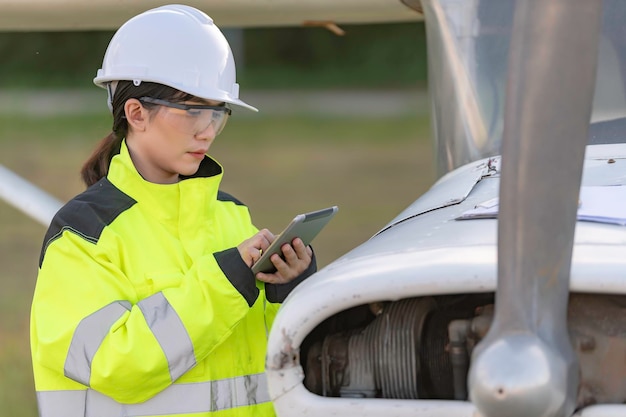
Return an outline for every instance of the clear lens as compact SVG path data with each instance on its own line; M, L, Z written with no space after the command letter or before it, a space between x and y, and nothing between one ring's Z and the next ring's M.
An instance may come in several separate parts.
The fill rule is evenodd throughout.
M212 127L215 136L219 135L223 129L229 117L231 111L228 107L222 106L212 106L193 104L174 103L166 100L149 97L142 97L139 100L145 103L155 104L161 106L165 109L164 116L171 122L187 133L195 135L199 134Z
M201 133L212 127L215 136L219 135L223 129L229 117L228 110L226 108L218 110L214 109L193 109L185 110L166 107L163 111L164 116L173 124L186 133L196 135Z

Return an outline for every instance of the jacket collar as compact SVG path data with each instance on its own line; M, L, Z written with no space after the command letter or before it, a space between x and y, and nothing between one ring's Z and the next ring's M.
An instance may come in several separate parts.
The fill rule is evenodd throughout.
M161 220L179 222L179 217L184 217L193 222L197 216L206 216L207 210L211 210L216 197L223 173L223 169L218 162L207 156L203 159L197 172L193 176L184 177L176 184L157 184L149 182L143 179L135 167L129 153L125 140L121 144L120 153L112 158L107 177L115 186L138 202L142 209L149 212Z

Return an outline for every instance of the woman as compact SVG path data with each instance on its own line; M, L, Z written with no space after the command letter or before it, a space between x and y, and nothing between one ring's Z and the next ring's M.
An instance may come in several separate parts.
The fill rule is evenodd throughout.
M228 120L231 105L257 110L239 99L234 64L228 42L206 14L187 6L173 5L146 11L123 24L111 41L95 83L107 89L113 118L113 133L104 139L81 170L88 189L65 205L56 215L45 237L31 313L31 348L39 409L41 417L189 415L272 415L264 373L265 348L268 330L279 306L291 289L316 270L312 250L298 239L283 247L284 260L276 254L272 259L277 272L253 275L250 268L275 237L266 229L258 231L251 222L248 210L240 201L218 190L223 167L205 154Z

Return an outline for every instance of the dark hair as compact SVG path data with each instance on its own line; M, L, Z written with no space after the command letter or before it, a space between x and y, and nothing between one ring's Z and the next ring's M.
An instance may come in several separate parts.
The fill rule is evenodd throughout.
M160 84L148 82L142 82L137 86L131 81L119 81L112 101L113 125L111 133L100 141L81 169L81 178L88 188L107 175L111 159L120 152L121 143L128 133L128 124L125 115L124 105L128 99L144 97L152 97L177 102L181 102L193 98L193 96L170 87ZM148 110L155 105L148 103L142 103Z

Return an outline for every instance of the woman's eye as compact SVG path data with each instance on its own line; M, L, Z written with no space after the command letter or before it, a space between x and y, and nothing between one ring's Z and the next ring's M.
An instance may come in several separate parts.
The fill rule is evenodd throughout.
M191 116L195 117L200 116L202 111L197 109L188 109L187 112L188 115Z

